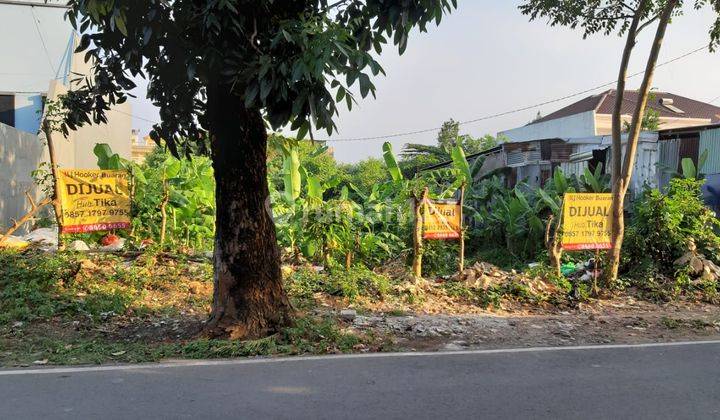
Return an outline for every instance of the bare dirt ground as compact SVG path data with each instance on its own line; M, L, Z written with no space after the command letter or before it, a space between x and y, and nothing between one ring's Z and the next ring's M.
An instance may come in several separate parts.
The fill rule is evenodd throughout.
M345 320L349 328L362 332L389 336L397 350L412 351L436 351L546 346L565 346L599 344L628 344L667 341L712 340L720 339L720 308L709 304L674 302L660 305L636 300L631 297L619 297L614 299L581 304L579 308L543 314L522 312L489 312L464 315L430 314L410 314L403 316L389 316L381 314L358 315L353 320Z
M638 291L629 289L617 296L600 300L579 301L544 281L488 266L489 278L497 284L511 280L524 285L531 293L530 298L510 294L484 303L477 300L484 290L474 282L440 279L417 283L395 279L384 295L368 294L350 298L322 291L290 293L296 303L298 324L270 339L253 343L209 342L202 333L212 297L211 267L207 262L186 261L161 255L141 257L96 256L65 264L70 267L61 282L50 282L52 288L33 290L36 296L25 305L26 292L17 292L18 300L6 300L7 306L22 315L22 310L38 311L34 320L10 320L0 326L0 366L23 366L42 364L120 363L161 360L168 357L190 357L203 358L347 352L398 351L453 351L471 349L510 348L703 340L720 340L720 306L702 302L698 296L688 294L668 303L654 303L638 298ZM42 315L32 302L52 302L50 315ZM34 276L54 276L51 265L47 272L33 271ZM298 285L288 279L289 291L298 290ZM19 264L15 276L30 270ZM45 261L41 258L30 261L35 265ZM459 295L453 286L463 286ZM272 339L275 347L265 348ZM355 336L349 338L332 331Z

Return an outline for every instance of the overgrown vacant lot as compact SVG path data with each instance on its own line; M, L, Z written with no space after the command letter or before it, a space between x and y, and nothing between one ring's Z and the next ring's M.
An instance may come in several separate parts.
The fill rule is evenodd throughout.
M201 331L212 301L212 265L202 257L149 251L119 254L44 253L33 249L22 252L2 251L0 257L3 275L0 279L0 361L3 366L151 361L169 358L199 358L405 350L431 350L542 345L554 345L720 338L720 312L700 294L676 295L672 301L657 303L657 296L631 288L613 297L598 301L579 295L571 282L551 277L541 268L522 273L508 272L485 263L475 265L459 277L413 282L400 261L375 272L359 267L324 270L310 265L285 266L286 284L297 312L295 324L268 338L251 341L228 341L206 338Z

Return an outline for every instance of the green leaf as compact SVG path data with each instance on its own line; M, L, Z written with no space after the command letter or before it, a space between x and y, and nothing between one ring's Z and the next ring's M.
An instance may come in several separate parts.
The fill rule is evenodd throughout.
M558 194L562 195L567 191L568 187L568 183L566 178L563 172L560 168L556 168L556 169L553 175L553 180L555 188Z
M698 162L697 169L697 173L698 177L701 174L709 155L709 149L705 149L699 157Z
M366 97L373 87L368 75L362 72L359 76L360 89L361 95L364 99Z
M112 150L110 146L106 143L99 143L94 146L93 152L98 159L97 164L100 169L108 169L107 167L109 158L113 155Z
M687 179L697 179L697 170L691 158L682 158L681 165L683 173L683 177Z
M138 165L133 163L131 167L131 172L134 179L136 183L144 184L148 183L147 179L144 174L141 167Z
M119 170L123 169L123 167L121 159L119 155L118 154L114 154L108 159L107 164L107 169L112 170Z
M298 130L296 137L299 140L304 140L308 133L310 128L310 124L309 121L304 121Z
M560 209L559 204L551 197L541 188L537 188L537 193L543 201L551 210L554 214L558 214Z
M126 20L125 15L123 11L121 11L117 14L116 14L114 19L115 23L115 24L118 29L123 35L127 37L128 33L126 25Z
M322 203L323 199L323 195L324 191L320 181L317 177L311 176L307 176L307 188L308 198L316 204Z
M165 179L173 178L177 177L180 172L182 168L182 162L174 157L170 156L165 161L162 168Z
M397 182L404 179L396 158L393 153L392 146L388 141L383 144L383 157L385 161L388 170L392 179Z
M585 183L591 187L591 192L597 193L602 192L603 189L599 181L589 169L585 167L584 172Z
M471 168L471 180L474 180L480 173L485 161L485 157L483 156L479 156L477 157L476 157Z
M451 156L455 167L460 173L463 180L468 183L468 184L472 182L472 174L464 152L460 145L456 145L452 150Z

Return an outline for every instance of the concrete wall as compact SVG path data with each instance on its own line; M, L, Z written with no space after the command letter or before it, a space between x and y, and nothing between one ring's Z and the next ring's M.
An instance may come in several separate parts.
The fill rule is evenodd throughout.
M44 143L35 135L21 131L7 125L0 123L0 230L12 224L12 219L17 219L29 211L30 206L24 194L27 190L31 195L38 202L41 194L33 181L31 174L42 162L47 160L47 150Z
M132 155L131 150L132 116L130 104L127 102L114 107L107 113L108 124L86 125L71 133L66 138L59 133L55 133L54 138L59 145L57 149L71 149L72 158L68 157L65 162L68 166L80 169L87 169L96 168L97 157L93 153L94 146L98 143L108 143L114 152L126 159L130 159ZM48 97L51 101L67 91L67 87L56 81L52 81L48 93Z
M550 138L562 138L591 136L595 135L595 114L593 110L588 112L577 114L562 118L528 125L505 131L498 132L498 136L506 136L512 141L519 142Z

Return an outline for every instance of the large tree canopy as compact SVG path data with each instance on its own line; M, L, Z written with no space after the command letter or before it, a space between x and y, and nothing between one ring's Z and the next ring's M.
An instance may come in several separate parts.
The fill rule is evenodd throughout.
M86 59L95 60L94 73L64 99L66 107L73 111L65 121L70 129L87 122L106 122L105 114L113 104L127 100L127 92L135 87L131 75L149 78L148 98L160 109L161 122L152 134L155 141L162 137L176 154L184 139L197 139L201 128L208 128L205 120L207 85L217 84L242 97L248 109L261 109L267 122L275 129L290 123L302 137L313 127L332 133L339 102L344 102L350 110L354 100L350 87L358 83L361 96L376 93L370 77L384 72L375 58L390 41L403 52L406 48L410 31L416 26L423 32L430 22L440 23L444 13L456 7L456 0L339 0L244 0L172 1L162 0L136 1L70 0L69 20L83 35L78 51L86 51Z
M335 130L333 119L338 113L338 102L352 108L356 88L363 98L376 92L371 77L384 72L375 58L389 42L404 51L413 27L423 32L431 22L439 23L445 13L456 7L456 0L91 0L70 0L69 20L83 34L77 51L85 51L86 60L94 62L93 71L61 100L67 110L64 131L89 122L104 122L112 105L126 100L137 76L149 78L147 96L160 110L161 121L150 134L156 142L164 140L174 155L208 151L207 130L216 183L216 234L214 252L214 285L213 308L206 330L212 334L228 334L234 338L256 337L277 331L289 321L290 305L283 288L275 228L268 210L269 194L267 179L267 124L276 129L289 124L302 138L313 129Z
M637 18L640 23L636 29L639 32L659 19L661 11L665 8L669 0L577 0L568 1L547 0L525 0L518 8L524 14L529 16L531 20L546 18L551 26L559 25L582 29L584 37L598 33L608 35L615 32L622 36L630 29L633 19ZM720 36L720 18L716 18L710 29L710 49L714 50L719 44ZM720 0L691 0L695 9L700 9L708 5L713 8L715 12L720 13ZM674 16L681 15L684 1L674 1Z

